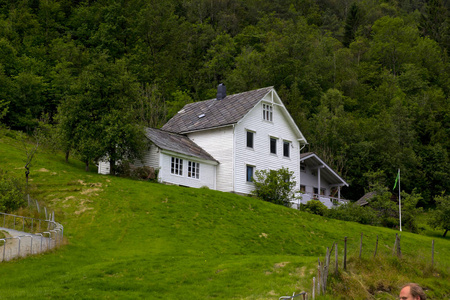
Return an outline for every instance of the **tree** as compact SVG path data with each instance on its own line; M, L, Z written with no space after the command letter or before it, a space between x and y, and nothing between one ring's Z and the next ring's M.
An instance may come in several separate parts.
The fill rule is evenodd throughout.
M356 2L354 2L350 8L350 11L347 17L345 24L345 30L344 39L343 43L347 48L350 44L355 38L356 33L359 26L361 22L361 14L358 6Z
M0 169L0 211L6 212L10 212L16 210L25 205L24 194L24 188L23 183L19 179L14 177L10 175L4 170Z
M125 60L117 60L113 63L109 62L106 55L100 55L94 62L86 67L72 87L71 95L61 104L58 114L58 126L63 144L75 151L85 163L87 171L90 162L103 158L110 162L111 174L115 174L116 162L125 159L139 158L145 138L141 129L135 120L133 107L138 101L139 95L139 87L135 79L127 70Z
M446 237L448 230L450 230L450 196L442 194L443 195L438 196L434 198L436 202L436 208L431 215L430 220L429 218L429 223L433 228L446 230L445 231L442 237Z
M294 189L296 185L296 181L294 180L293 173L284 167L278 170L259 170L255 171L255 175L253 179L255 185L255 189L252 194L261 199L265 201L289 207L291 206L291 200L296 198Z

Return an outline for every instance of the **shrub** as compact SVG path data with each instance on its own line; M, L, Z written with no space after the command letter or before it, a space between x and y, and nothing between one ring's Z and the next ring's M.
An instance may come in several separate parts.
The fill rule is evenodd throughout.
M323 216L327 214L328 208L321 202L317 200L309 200L306 205L301 205L301 210L304 211L314 214L318 215Z
M26 204L24 197L24 189L25 191L24 184L19 179L10 175L4 170L0 169L0 211L9 212L13 211L18 209Z
M291 200L296 199L294 187L295 187L296 183L293 176L293 172L291 172L286 168L282 168L278 170L266 170L256 171L253 180L255 184L255 190L252 191L252 194L261 199L265 201L290 207L291 205Z

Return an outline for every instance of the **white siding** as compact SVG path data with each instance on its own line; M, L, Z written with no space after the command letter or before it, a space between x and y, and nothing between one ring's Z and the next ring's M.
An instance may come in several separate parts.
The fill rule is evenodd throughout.
M246 182L246 166L251 165L255 166L256 170L271 169L276 170L284 167L294 172L295 179L297 183L297 190L299 187L299 145L295 132L289 125L281 111L281 107L277 105L273 105L273 122L263 120L262 113L262 103L258 103L236 127L236 148L235 171L235 192L249 194L254 188L254 184ZM246 143L246 134L247 130L255 132L254 137L254 149L247 148ZM291 142L289 159L283 156L283 141L289 141ZM270 137L277 138L277 154L270 154Z
M203 163L200 163L199 174L199 179L191 178L188 177L188 163L189 159L183 158L183 170L182 175L176 175L171 173L171 160L172 156L167 154L162 153L160 154L161 168L159 173L159 177L162 182L198 188L206 186L211 189L214 189L215 170L216 166Z
M108 162L103 161L99 161L98 164L98 172L99 174L103 174L105 175L110 174L110 163Z
M229 192L234 191L233 184L233 126L227 127L188 134L188 137L216 159L220 163L217 167L216 182L216 189L222 191Z
M312 171L309 167L306 167L305 170L307 172L301 172L301 182L300 184L305 186L305 192L308 193L312 193L314 192L314 188L318 188L318 179L317 175L312 174L313 169ZM325 194L325 195L329 195L330 193L330 184L322 178L320 183L321 189L324 188L326 189ZM317 174L317 170L314 170L316 173Z
M149 147L148 151L146 151L142 160L143 161L137 160L133 162L134 166L138 167L147 166L155 168L159 168L160 167L159 156L159 148L153 144L152 143Z

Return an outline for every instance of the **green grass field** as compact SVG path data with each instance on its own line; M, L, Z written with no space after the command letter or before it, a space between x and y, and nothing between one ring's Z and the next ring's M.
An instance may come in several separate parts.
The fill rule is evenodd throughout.
M393 258L392 251L396 231L328 219L246 197L203 189L193 189L131 180L83 171L85 166L73 159L66 165L62 155L41 150L34 161L30 176L33 196L55 212L56 220L64 225L66 245L54 252L0 264L0 299L277 299L281 296L303 291L311 293L312 277L316 275L317 258L323 259L327 248L337 241L341 261L343 254L343 238L348 237L349 268L337 278L330 278L332 295L321 299L395 299L400 285L409 281L416 281L426 286L431 299L447 299L450 294L450 240L439 237L402 233L403 259ZM23 160L25 156L20 142L11 138L3 132L0 136L0 168L24 177ZM435 269L430 268L432 238L436 242ZM360 232L364 233L362 259L358 259ZM378 259L372 259L377 234L379 238Z

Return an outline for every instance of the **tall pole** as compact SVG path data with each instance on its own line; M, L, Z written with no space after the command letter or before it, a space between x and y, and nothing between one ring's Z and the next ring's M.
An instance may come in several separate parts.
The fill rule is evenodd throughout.
M401 189L400 187L401 183L400 168L398 169L399 183L399 219L400 227L400 231L402 231L402 227L401 214Z

